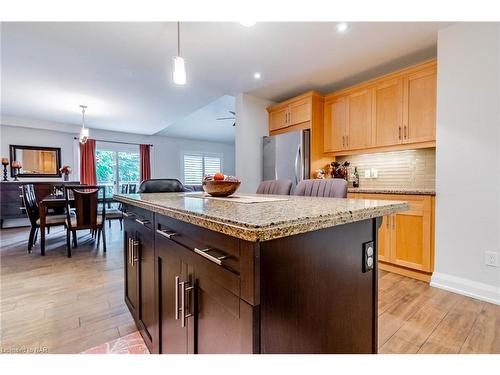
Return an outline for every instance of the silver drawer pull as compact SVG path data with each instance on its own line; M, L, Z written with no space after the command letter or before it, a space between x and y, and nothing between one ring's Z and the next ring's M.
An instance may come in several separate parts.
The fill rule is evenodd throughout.
M136 215L133 213L128 213L124 211L123 214L124 217L133 217Z
M143 220L139 219L136 218L135 221L140 224L143 225L149 224L150 222L150 220L144 219Z
M186 292L190 291L194 289L193 286L191 286L189 282L182 282L180 283L181 291L181 304L180 308L181 320L181 326L182 328L186 327L186 319L192 316L192 313L190 313L186 314ZM187 284L188 286L185 285Z
M172 237L177 235L177 233L173 232L168 232L167 230L163 230L157 229L157 233L158 233L163 236L169 239Z
M216 257L209 254L207 253L212 250L214 249L209 248L201 250L197 248L194 248L194 252L217 264L220 265L222 265L222 260L228 258L228 256L222 256Z

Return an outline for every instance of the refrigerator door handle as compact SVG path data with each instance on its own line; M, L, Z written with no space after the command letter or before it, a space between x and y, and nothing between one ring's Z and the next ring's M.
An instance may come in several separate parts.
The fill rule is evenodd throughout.
M299 177L299 173L298 169L300 160L301 150L301 145L299 144L298 146L296 155L295 160L295 180L296 184L303 178Z

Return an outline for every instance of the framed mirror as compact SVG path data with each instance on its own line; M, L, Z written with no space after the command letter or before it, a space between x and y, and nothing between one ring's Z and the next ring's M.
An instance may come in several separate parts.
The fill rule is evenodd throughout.
M20 145L10 145L11 176L15 176L16 172L12 166L12 161L18 161L22 167L16 177L61 177L61 174L59 170L61 167L61 149L53 147L26 146Z

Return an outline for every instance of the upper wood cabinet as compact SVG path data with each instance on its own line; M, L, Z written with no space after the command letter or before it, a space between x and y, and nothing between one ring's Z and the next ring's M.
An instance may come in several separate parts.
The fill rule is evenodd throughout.
M274 110L273 112L269 112L269 130L271 131L283 128L287 126L288 114L288 108L286 105L285 107L278 109Z
M372 90L370 89L358 91L349 95L347 103L347 131L345 143L345 149L350 150L363 149L371 146L372 110Z
M301 96L276 105L268 108L269 118L269 130L273 131L299 124L311 121L312 109L312 98L309 96Z
M401 143L403 139L403 78L397 78L377 84L374 88L374 103L375 108L374 115L374 138L373 142L374 146L388 146Z
M325 104L325 124L329 125L324 127L324 150L328 152L333 152L343 150L345 149L345 138L347 134L347 97L341 97Z
M432 60L331 94L326 96L325 101L324 136L324 152L346 155L352 153L395 150L408 148L407 143L413 147L430 147L435 146L436 100L436 61Z
M334 152L367 148L371 146L372 99L372 94L371 90L363 90L352 94L333 98L325 103L324 136L324 152Z
M406 107L404 130L404 139L405 143L410 143L431 141L435 140L436 108L436 92L437 76L436 67L434 66L408 75L405 80L405 93L407 97L405 101Z

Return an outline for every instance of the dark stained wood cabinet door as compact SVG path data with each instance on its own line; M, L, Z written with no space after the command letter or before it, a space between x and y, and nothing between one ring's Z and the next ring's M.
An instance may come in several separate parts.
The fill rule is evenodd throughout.
M139 295L138 292L138 268L134 260L132 245L132 241L135 240L135 223L130 219L124 219L124 255L125 297L125 301L134 319L136 320Z
M184 354L188 352L188 330L181 326L180 313L180 282L185 281L187 274L187 266L176 253L175 249L180 246L156 234L156 252L157 296L159 315L158 333L159 339L158 352L162 354Z
M194 317L194 335L197 336L189 339L195 342L195 352L201 354L211 354L242 353L241 346L242 340L240 331L242 330L240 314L240 299L229 291L202 274L196 273L196 313ZM251 321L247 322L251 325Z
M153 339L155 335L156 320L155 307L155 290L154 267L154 235L152 229L146 227L140 224L136 224L136 243L135 254L136 260L135 265L138 269L139 305L137 319L139 323L141 332L150 350L153 345Z

